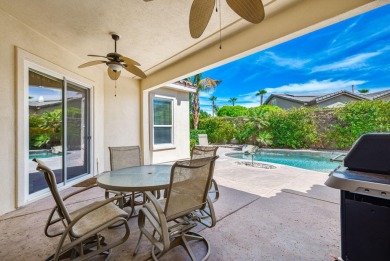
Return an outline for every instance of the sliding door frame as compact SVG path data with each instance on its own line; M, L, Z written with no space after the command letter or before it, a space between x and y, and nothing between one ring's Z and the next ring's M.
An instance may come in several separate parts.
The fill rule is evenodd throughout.
M93 99L93 88L94 83L90 80L79 77L73 73L25 51L16 47L17 60L16 103L17 119L16 123L17 127L16 158L16 175L15 190L16 194L15 207L18 208L47 196L51 193L48 188L29 194L29 173L28 169L29 157L29 108L28 104L29 82L29 70L31 69L55 78L64 80L63 97L63 110L66 108L66 86L65 81L71 83L76 86L87 90L87 97L88 103L86 115L88 122L88 132L86 142L89 149L88 158L88 167L89 173L82 175L78 178L68 181L66 175L66 161L63 156L63 183L58 184L60 190L67 188L82 180L92 177L95 171L93 162L94 156L94 145L93 128L94 124L92 116L94 112ZM66 125L66 119L63 118L63 153L65 156L66 148L66 136L64 132ZM67 112L63 111L64 118Z

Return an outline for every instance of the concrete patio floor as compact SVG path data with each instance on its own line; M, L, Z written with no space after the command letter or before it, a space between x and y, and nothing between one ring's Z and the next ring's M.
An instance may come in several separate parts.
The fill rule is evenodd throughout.
M214 228L210 229L199 228L200 232L210 241L212 250L210 260L332 260L330 254L339 255L340 249L339 214L339 191L328 188L323 185L327 178L327 174L274 164L278 168L269 170L236 165L237 160L224 156L224 153L232 151L232 149L219 148L220 158L217 162L214 176L220 186L221 194L219 201L215 203L218 222ZM54 252L59 238L49 239L43 233L45 223L54 201L49 197L0 217L0 260L43 260ZM132 218L129 222L131 231L130 237L126 243L113 249L112 260L146 260L150 255L150 243L144 238L138 255L134 258L132 254L139 235L136 218ZM81 194L68 201L68 205L71 210L94 201L103 199L103 189L95 188L89 192ZM162 260L189 260L185 253L180 247L165 256ZM108 239L117 231L112 229L105 232ZM79 188L69 188L61 193L66 194ZM198 246L197 251L202 252L203 248Z

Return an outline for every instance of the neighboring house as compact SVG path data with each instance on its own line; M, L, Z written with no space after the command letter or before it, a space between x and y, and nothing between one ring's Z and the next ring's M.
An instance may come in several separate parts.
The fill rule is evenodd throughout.
M372 100L379 100L390 101L390 90L386 90L382 91L370 93L363 94L363 96L364 96Z
M307 107L330 108L343 107L346 103L354 101L365 100L377 100L379 99L389 101L390 99L390 90L383 91L366 94L360 94L354 93L347 91L343 90L327 94L311 95L303 95L281 94L271 94L264 104L277 106L283 109L297 108L303 106Z

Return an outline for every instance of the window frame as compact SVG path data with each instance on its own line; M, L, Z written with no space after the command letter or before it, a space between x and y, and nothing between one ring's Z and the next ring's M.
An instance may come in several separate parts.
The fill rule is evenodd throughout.
M160 95L152 93L150 96L150 140L151 148L153 151L170 149L174 149L176 148L175 144L175 140L174 136L175 132L175 109L176 99L177 98L168 96ZM171 105L171 117L172 121L171 125L155 125L154 120L154 113L155 115L154 106L154 101L157 100L166 100L170 101ZM171 128L171 143L155 144L155 142L154 137L155 127L162 127Z

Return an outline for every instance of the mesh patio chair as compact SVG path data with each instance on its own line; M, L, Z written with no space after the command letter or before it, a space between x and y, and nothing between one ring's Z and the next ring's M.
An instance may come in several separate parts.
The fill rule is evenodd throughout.
M110 155L110 162L111 170L123 169L124 168L138 166L142 165L141 162L141 154L139 146L124 146L120 147L109 147ZM131 208L131 211L129 215L129 219L134 213L136 205L142 205L145 201L137 201L134 199L141 197L144 193L136 192L126 193L106 190L105 196L109 199L109 193L112 193L116 195L122 195L124 199L123 204L120 204L123 202L117 202L121 208L127 207L127 206Z
M217 151L219 147L205 146L195 146L192 150L191 155L191 159L196 159L216 156ZM209 191L209 195L213 203L216 202L219 198L219 191L217 183L213 177L211 184L210 190Z
M95 186L93 186L74 192L63 198L59 195L55 176L52 170L45 165L41 160L34 159L35 162L38 163L37 170L43 173L48 186L55 201L56 206L51 213L45 228L45 234L50 237L61 236L58 245L54 254L46 260L58 260L68 258L75 260L85 260L91 257L102 254L107 255L106 260L110 257L112 248L125 242L128 238L130 234L130 230L126 219L128 214L116 206L113 201L118 200L122 200L121 196L111 198L103 201L93 203L71 212L68 211L64 201L70 197L85 191ZM125 227L124 235L120 238L116 238L113 242L107 244L101 232L114 224L119 224ZM59 222L63 222L64 230L56 234L48 234L49 227ZM54 211L58 214L58 218L53 220ZM69 238L70 242L65 240Z
M212 203L208 196L208 192L213 174L214 170L215 160L219 157L215 157L203 158L176 162L172 167L171 172L170 183L167 194L167 198L157 200L152 193L146 191L146 196L149 201L144 205L139 214L138 221L140 232L139 240L133 255L136 255L143 235L145 235L152 244L152 258L156 260L172 249L179 245L183 246L193 261L196 260L195 256L189 245L189 241L202 241L206 246L206 254L202 260L206 260L210 254L210 243L201 235L191 231L195 227L200 223L208 227L213 227L216 223L215 215ZM208 204L208 213L211 222L206 222L192 213L200 209L205 209ZM146 226L146 221L151 224Z

